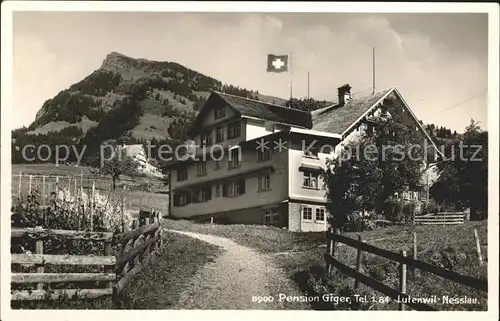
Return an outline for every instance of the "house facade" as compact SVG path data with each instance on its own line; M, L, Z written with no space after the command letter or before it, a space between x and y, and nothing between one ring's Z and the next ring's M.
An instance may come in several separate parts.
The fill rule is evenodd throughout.
M146 174L150 176L161 177L162 173L158 169L158 168L152 165L149 161L145 150L143 145L139 144L127 145L123 144L121 147L124 152L125 156L132 158L137 164L137 170L138 172Z
M364 98L352 99L348 84L338 88L338 103L312 112L302 111L218 92L212 93L187 133L194 143L187 154L177 155L169 166L170 192L170 213L172 217L231 224L267 224L287 228L292 231L323 231L327 229L327 217L325 191L320 173L328 158L334 158L345 145L359 137L364 130L369 130L374 118L397 113L407 113L405 121L412 122L425 139L432 141L395 88L388 89Z

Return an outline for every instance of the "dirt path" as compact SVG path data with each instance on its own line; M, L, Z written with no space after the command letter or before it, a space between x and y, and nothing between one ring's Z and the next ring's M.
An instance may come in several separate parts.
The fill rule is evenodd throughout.
M221 247L226 251L213 262L206 265L194 276L186 290L180 295L180 299L176 308L181 309L308 309L308 304L295 302L291 303L280 299L280 294L291 296L300 296L298 290L294 288L284 274L274 264L268 256L259 253L249 248L239 245L228 239L210 235L181 231L169 230L167 231L183 234ZM261 298L272 298L272 302L257 302L251 299L255 296Z

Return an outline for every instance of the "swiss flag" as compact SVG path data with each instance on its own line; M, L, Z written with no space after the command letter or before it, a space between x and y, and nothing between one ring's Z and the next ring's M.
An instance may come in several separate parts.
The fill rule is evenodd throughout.
M288 71L288 55L280 55L268 54L267 65L267 72L284 72Z

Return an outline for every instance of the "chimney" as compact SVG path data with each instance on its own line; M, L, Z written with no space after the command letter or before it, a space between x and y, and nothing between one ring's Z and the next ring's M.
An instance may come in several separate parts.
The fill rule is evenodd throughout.
M348 84L346 84L338 88L338 102L339 106L344 106L351 98L351 89L352 87Z

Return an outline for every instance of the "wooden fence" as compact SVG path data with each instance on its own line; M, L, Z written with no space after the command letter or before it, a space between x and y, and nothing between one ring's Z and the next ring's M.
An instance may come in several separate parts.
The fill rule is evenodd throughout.
M87 174L73 175L46 175L24 174L20 172L19 174L12 174L12 187L11 194L20 197L32 194L35 190L39 194L43 205L49 199L51 194L60 190L67 190L75 195L82 192L90 193L92 189L98 191L110 194L112 187L112 180L108 177L95 174ZM146 191L140 187L147 182L151 189L164 189L164 183L157 180L153 181L136 176L135 180L128 177L121 176L117 184L117 188L126 191L137 190Z
M327 233L327 252L325 256L327 271L331 271L333 267L345 274L355 279L355 287L362 283L382 293L395 300L402 299L409 303L398 303L399 310L404 310L405 304L416 310L423 311L436 311L437 309L426 304L411 301L407 292L406 281L407 267L428 272L441 277L478 290L488 292L488 281L462 275L456 272L435 266L419 260L406 256L406 251L401 251L401 253L396 253L382 249L366 243L358 236L358 240L352 239L329 230ZM363 252L374 254L399 263L399 286L397 290L389 287L375 279L361 273L361 265ZM336 259L336 251L337 243L341 243L357 249L356 268L354 269L344 264Z
M11 254L11 264L19 264L31 266L36 266L36 273L12 273L11 285L28 284L37 284L37 290L12 290L11 301L42 300L56 300L64 296L72 298L77 297L85 299L93 299L112 295L113 301L135 274L149 261L155 258L162 245L161 213L140 211L141 217L133 221L132 229L120 233L65 230L55 230L39 228L12 228L11 238L14 239L29 235L32 238L37 239L35 254L24 253L20 254ZM88 255L48 255L43 253L43 239L49 239L53 237L84 241L104 242L104 256ZM45 264L55 265L104 266L104 273L44 273ZM96 282L105 280L105 288L79 289L64 289L52 290L49 284L63 282ZM115 246L115 254L112 253Z
M463 224L465 220L465 213L461 212L441 212L443 213L428 214L424 215L414 216L413 222L414 224L429 225L446 225Z
M120 278L116 286L117 293L121 293L127 283L131 280L134 275L138 273L147 262L155 259L162 244L161 213L147 212L141 210L140 218L133 221L132 230L115 235L112 241L120 247L116 262L115 270Z
M48 299L52 300L56 300L60 298L64 295L71 297L75 295L87 298L96 298L104 296L109 296L113 294L113 284L116 279L116 275L113 271L116 262L116 258L112 254L112 240L113 234L104 232L91 232L64 230L54 230L38 228L13 228L11 234L12 239L20 238L27 235L36 239L35 254L11 254L11 263L32 266L36 266L36 273L13 273L11 279L11 284L22 284L37 283L37 290L33 291L23 290L16 290L12 291L12 301L28 301ZM42 239L54 237L85 241L100 241L104 242L104 256L88 255L65 255L43 254L44 241ZM59 266L62 265L83 266L104 266L104 273L45 273L44 266L47 264ZM54 290L50 289L50 283L67 282L87 282L106 281L106 288L78 289L60 289Z

